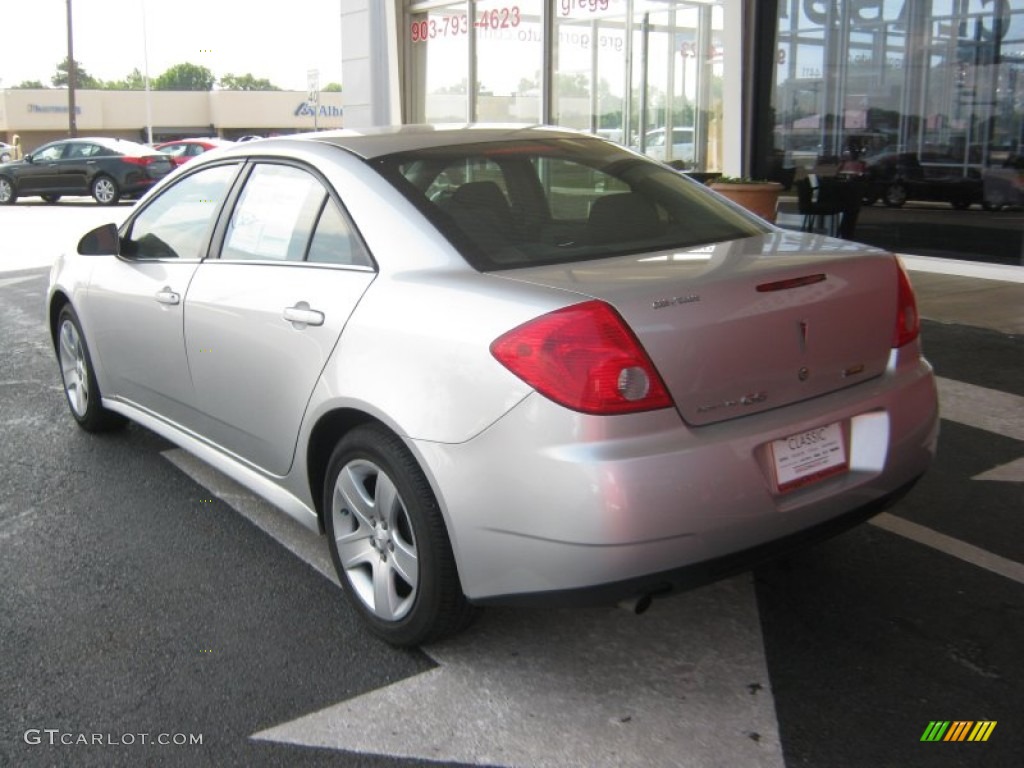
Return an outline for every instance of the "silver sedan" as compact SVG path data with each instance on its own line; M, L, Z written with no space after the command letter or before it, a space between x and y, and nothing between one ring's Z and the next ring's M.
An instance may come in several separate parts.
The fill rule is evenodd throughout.
M601 139L543 127L417 127L273 139L210 152L165 179L137 205L125 223L92 231L52 269L46 311L72 417L87 431L111 430L131 419L184 447L326 537L345 593L373 631L397 646L422 643L461 630L484 604L638 600L713 579L854 525L893 502L928 468L939 428L933 370L922 357L914 295L897 257L877 249L775 228L666 167Z

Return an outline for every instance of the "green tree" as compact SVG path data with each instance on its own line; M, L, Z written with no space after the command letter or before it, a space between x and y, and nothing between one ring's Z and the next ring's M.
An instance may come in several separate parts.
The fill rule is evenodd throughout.
M563 73L555 73L554 88L558 97L585 97L590 95L590 81L587 75L580 73L573 74ZM518 87L518 93L522 94L531 91L538 91L540 87L540 75L538 71L533 79L521 78ZM599 84L599 91L600 95L607 95L609 87L606 80L602 79Z
M49 87L38 80L26 80L15 86L14 89L45 89Z
M590 95L590 82L587 75L580 73L574 74L556 73L554 86L556 94L561 97L585 97Z
M82 67L81 63L75 60L76 78L75 84L77 89L95 89L102 88L102 81L88 74L86 70ZM52 76L51 81L54 87L68 87L69 83L69 66L70 59L67 57L58 64L56 73Z
M222 89L240 91L278 91L282 90L265 78L257 78L249 72L243 75L234 75L229 73L220 78L219 84Z
M450 86L438 88L434 93L449 95L461 95L468 94L468 78L462 78L459 83ZM482 94L486 93L486 88L483 83L478 82L477 94Z
M341 84L336 82L331 82L326 85L322 90L325 92L342 92L343 89Z
M202 66L189 63L181 63L171 67L152 81L152 88L158 90L197 91L208 91L212 89L216 79L211 70Z
M122 80L106 81L103 87L107 90L145 90L145 76L136 68Z

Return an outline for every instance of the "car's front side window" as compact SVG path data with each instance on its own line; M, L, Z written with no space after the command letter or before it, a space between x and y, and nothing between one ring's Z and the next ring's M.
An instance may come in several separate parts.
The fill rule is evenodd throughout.
M45 147L32 155L34 162L53 162L61 159L64 154L66 145L60 144Z
M173 258L198 259L203 258L214 222L238 169L237 164L224 164L203 169L184 178L155 197L133 220L122 250L126 257L141 259Z

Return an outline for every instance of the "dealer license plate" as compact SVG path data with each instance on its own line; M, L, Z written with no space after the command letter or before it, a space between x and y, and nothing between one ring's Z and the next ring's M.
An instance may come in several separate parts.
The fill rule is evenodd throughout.
M843 426L839 422L812 429L772 442L771 449L777 487L780 492L790 491L848 470L847 450Z

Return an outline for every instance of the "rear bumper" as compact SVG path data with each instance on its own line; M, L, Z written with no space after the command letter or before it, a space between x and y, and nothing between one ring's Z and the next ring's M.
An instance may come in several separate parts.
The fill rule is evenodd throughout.
M877 513L925 472L934 455L938 432L937 396L930 366L919 358L916 343L893 354L886 374L866 383L797 404L700 428L686 426L674 411L665 410L625 417L603 418L571 413L535 393L474 439L459 445L418 442L411 443L433 484L447 522L464 592L474 602L540 602L582 598L592 593L604 599L714 579L845 528ZM771 441L833 422L842 422L849 431L850 471L782 495L775 490L766 447Z
M573 589L485 597L472 600L477 605L580 606L606 604L648 595L660 596L705 585L740 573L839 535L881 513L902 499L913 487L919 478L914 480L893 492L851 511L795 533L731 554L661 572L616 582Z

